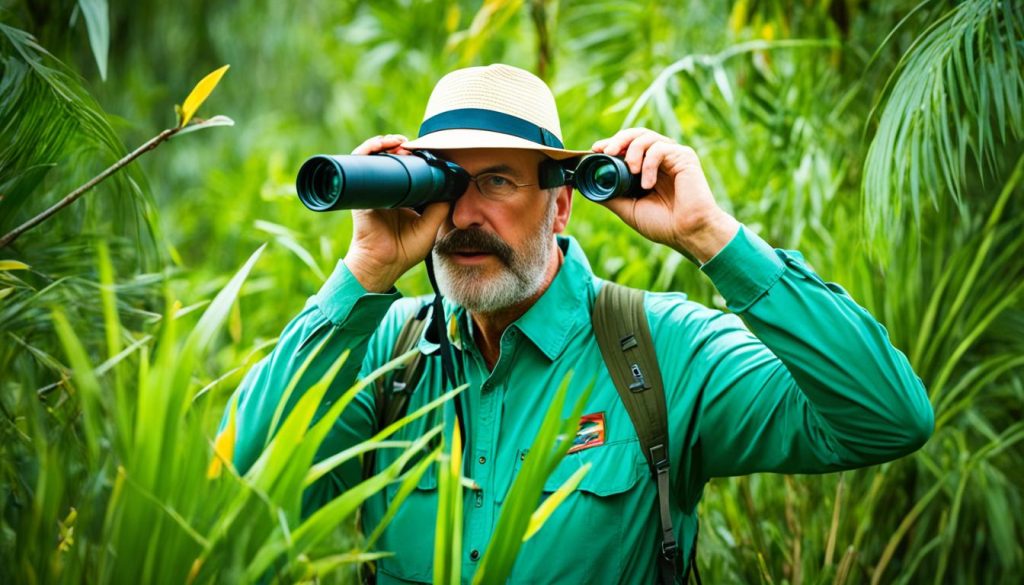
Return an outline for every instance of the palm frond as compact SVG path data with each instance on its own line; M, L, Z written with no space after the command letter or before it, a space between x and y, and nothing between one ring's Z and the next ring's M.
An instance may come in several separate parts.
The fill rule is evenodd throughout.
M944 13L911 47L894 72L876 110L881 107L877 128L864 165L863 191L868 229L871 234L895 234L906 207L919 219L924 202L934 204L945 193L959 205L966 205L963 188L970 158L984 179L994 177L1003 147L1024 140L1024 57L1019 40L1024 32L1024 11L1019 1L969 0Z
M0 229L5 231L54 201L124 154L125 148L113 130L102 109L72 74L26 32L5 24L0 24L0 133L3 137L0 147ZM63 229L38 232L28 239L33 245L21 244L27 254L39 249L41 233L57 231L57 241L85 229L134 240L145 258L153 256L154 247L148 200L143 189L144 179L137 170L126 169L91 196L86 205L80 205L54 221Z

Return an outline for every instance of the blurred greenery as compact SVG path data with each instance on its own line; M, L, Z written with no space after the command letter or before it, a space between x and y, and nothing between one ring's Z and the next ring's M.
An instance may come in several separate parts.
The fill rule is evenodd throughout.
M1015 582L1024 570L1024 422L1024 178L1024 7L1019 0L895 0L746 0L699 2L545 0L248 2L56 0L0 0L0 228L5 234L177 120L174 111L200 77L226 63L232 66L197 116L228 115L237 125L174 137L0 253L0 582L107 581L134 571L107 560L130 554L115 547L136 537L142 546L183 527L170 517L197 510L174 494L158 491L121 509L110 503L124 473L136 473L112 422L95 431L95 421L124 416L116 387L140 391L157 354L183 347L167 329L186 330L259 246L269 243L224 314L225 326L182 372L164 363L176 392L201 392L187 447L204 453L186 465L194 471L208 464L219 414L246 369L269 350L275 336L345 253L351 230L347 213L312 214L298 203L292 182L300 162L312 153L347 152L369 135L416 132L429 91L440 74L463 65L503 62L533 70L550 82L558 100L567 145L583 148L627 125L647 125L696 148L721 204L776 246L799 249L822 276L841 285L882 321L928 387L938 417L934 439L911 458L864 470L820 477L759 476L713 481L702 502L699 565L707 582L831 583L882 582ZM707 280L677 253L651 245L621 226L607 211L578 198L570 225L599 275L650 290L680 290L714 307L724 305ZM126 523L117 539L103 532L104 513L142 514L146 506L165 511L159 531ZM407 295L429 290L423 271L415 270L398 283ZM221 577L229 580L250 535L241 535ZM325 573L359 558L336 558L309 571ZM130 573L133 580L148 581L162 563ZM80 341L84 357L68 352L68 327ZM309 579L308 570L277 575L284 581ZM173 559L198 557L184 544ZM80 377L89 363L98 382Z

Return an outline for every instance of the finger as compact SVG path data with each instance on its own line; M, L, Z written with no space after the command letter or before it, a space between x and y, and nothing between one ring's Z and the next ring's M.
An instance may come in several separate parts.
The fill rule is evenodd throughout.
M614 156L620 155L630 143L638 136L649 130L642 128L630 128L619 131L611 137L603 141L604 143L597 152L602 152Z
M624 197L615 197L598 203L611 211L625 223L635 229L635 207L636 199Z
M352 154L364 155L373 153L379 151L383 136L375 136L364 141L352 151Z
M633 174L639 174L646 154L655 143L663 142L669 140L665 137L653 132L646 132L632 141L629 145L625 155L624 160Z
M418 231L427 230L426 236L433 238L436 234L440 226L447 216L451 207L451 202L436 202L426 206L417 223Z
M382 136L376 136L366 140L355 149L353 150L352 154L372 154L393 148L405 142L404 137L397 135L384 135Z
M667 157L673 149L673 145L665 142L656 142L646 151L641 168L641 187L644 189L653 189L657 180L659 170Z
M411 152L406 149L402 146L409 141L405 136L397 134L393 135L388 134L384 138L384 144L387 145L387 152L394 154L408 154Z

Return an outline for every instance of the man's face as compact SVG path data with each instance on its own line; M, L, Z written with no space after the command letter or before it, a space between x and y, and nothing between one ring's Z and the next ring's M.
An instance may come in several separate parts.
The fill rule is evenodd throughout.
M555 194L538 188L538 165L546 157L538 152L512 149L443 150L440 155L460 166L477 179L454 204L448 218L439 230L433 253L438 285L442 294L473 312L490 313L513 306L533 296L544 283L555 249L553 235L562 231L568 218L571 191L564 189ZM526 186L516 188L510 195L498 197L481 192L477 182L491 192L488 186L507 185L508 182Z

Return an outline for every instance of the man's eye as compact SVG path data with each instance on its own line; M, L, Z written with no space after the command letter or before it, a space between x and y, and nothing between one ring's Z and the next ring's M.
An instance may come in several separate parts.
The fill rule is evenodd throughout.
M512 181L508 178L501 175L489 175L484 178L485 185L486 183L489 186L501 188L506 188L512 185Z

